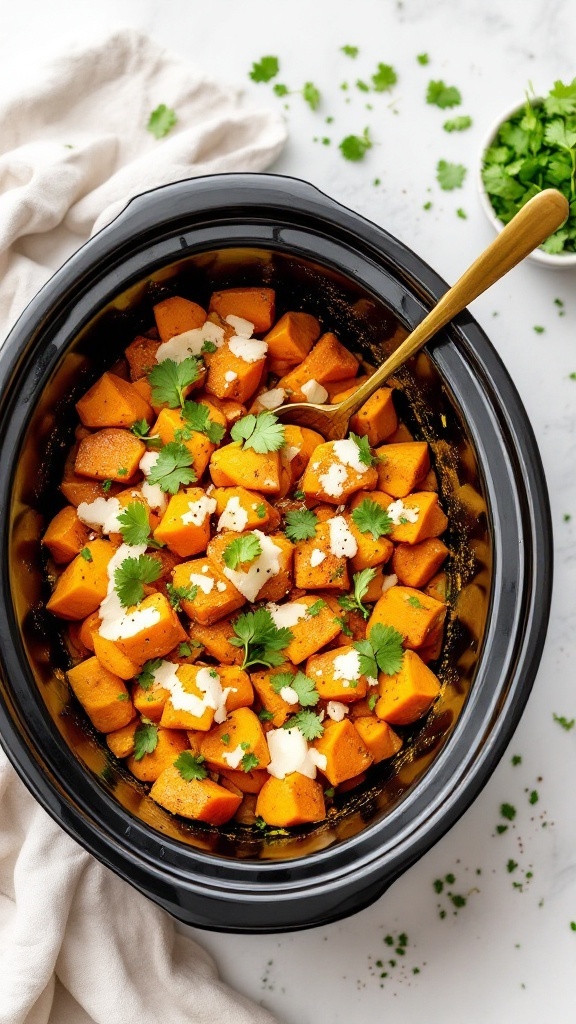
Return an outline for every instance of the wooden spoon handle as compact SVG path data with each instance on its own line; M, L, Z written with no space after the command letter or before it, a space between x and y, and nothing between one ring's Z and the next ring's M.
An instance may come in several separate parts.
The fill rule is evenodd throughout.
M530 199L439 301L421 322L392 354L356 392L338 406L339 411L351 415L402 365L458 313L535 249L565 221L569 212L569 205L563 194L554 189L547 189Z

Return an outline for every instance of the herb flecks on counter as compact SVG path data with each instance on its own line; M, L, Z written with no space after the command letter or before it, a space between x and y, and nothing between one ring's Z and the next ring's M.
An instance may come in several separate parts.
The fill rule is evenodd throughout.
M165 104L161 104L151 112L147 125L147 130L158 140L166 136L171 129L176 125L177 121L176 112Z

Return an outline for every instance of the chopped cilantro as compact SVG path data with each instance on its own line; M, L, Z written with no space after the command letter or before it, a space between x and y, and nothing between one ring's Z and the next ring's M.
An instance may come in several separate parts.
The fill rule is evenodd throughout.
M378 92L388 91L397 81L397 74L395 70L392 66L382 63L378 63L376 72L371 77L374 90Z
M366 127L362 135L350 135L345 137L338 146L344 158L354 162L362 160L367 152L373 145L369 132L369 128Z
M306 82L302 91L303 98L313 111L317 110L320 104L321 98L320 91L316 88L312 82Z
M442 109L453 107L461 103L461 95L458 89L453 86L447 86L442 80L432 81L429 82L426 96L426 100L428 104L436 105Z
M232 541L223 551L223 559L225 564L229 569L236 570L240 567L257 559L262 552L262 546L257 536L253 533L246 533L239 536Z
M516 808L512 805L508 803L503 803L500 807L500 812L501 816L511 821L515 819L516 813Z
M399 672L403 664L404 651L402 645L404 636L391 626L380 623L376 623L372 628L367 639L355 642L353 646L358 652L360 656L360 670L362 674L372 677L377 677L379 670L388 675L393 675Z
M522 757L519 755L513 755L511 759L511 765L516 766L522 763Z
M181 611L181 600L194 601L198 592L198 587L195 585L177 587L169 582L166 586L169 601L175 611L177 612Z
M529 802L532 806L533 805L537 803L539 799L539 795L537 791L533 789L530 793L529 798Z
M298 696L298 700L301 707L307 707L314 706L318 703L320 696L316 688L314 681L307 676L300 670L296 674L285 672L275 674L270 676L270 683L273 690L279 694L284 687L290 687L295 691Z
M437 180L443 190L451 190L462 187L464 179L466 175L466 168L462 165L440 160L437 165Z
M134 736L134 760L139 761L147 754L153 753L156 748L158 741L158 727L152 723L147 723L141 722L136 728Z
M162 138L174 127L177 122L176 112L165 104L160 104L151 113L147 125L147 129L158 140Z
M415 595L410 595L407 599L407 603L412 607L416 609L422 609L424 607L418 597L414 596Z
M553 714L553 720L559 724L565 731L571 731L576 723L576 719L573 718L569 719L564 716L560 716L554 713Z
M273 92L279 97L283 97L291 93L287 86L281 83L276 83L273 87Z
M269 611L264 608L259 608L252 612L248 612L238 617L233 624L235 636L231 637L229 642L234 646L244 649L244 658L241 666L243 670L252 665L261 664L269 667L278 666L286 660L282 653L294 637L292 633L287 627L277 628Z
M345 45L340 48L342 53L351 58L356 58L359 52L359 48L356 46L349 45Z
M260 763L259 759L253 752L249 752L244 754L240 762L240 765L243 771L247 773L257 768Z
M172 441L162 447L158 455L158 459L150 471L148 478L149 484L156 484L165 492L176 494L180 487L196 481L197 477L193 467L193 458L187 447L181 442Z
M370 612L363 604L363 600L369 588L370 584L376 575L376 569L372 568L367 568L359 572L355 573L353 577L354 589L352 594L342 595L338 598L338 602L345 611L359 611L366 620L369 616Z
M315 617L321 612L323 608L327 607L326 603L322 598L316 600L313 604L309 606L306 613L307 617Z
M461 208L457 208L456 213L457 217L461 219L467 219L467 215L464 209L460 207Z
M534 324L533 329L535 333L540 334L544 333L545 329L543 326L539 325L535 325Z
M367 701L370 711L374 711L375 707L378 702L378 694L374 693L369 696Z
M144 585L156 581L163 571L159 561L152 556L143 554L138 557L129 557L123 560L114 573L115 588L121 603L125 608L138 604L144 596Z
M286 523L285 530L286 535L290 541L295 542L311 539L315 536L318 523L318 517L312 510L306 509L292 511L286 512L285 519Z
M379 461L378 457L372 454L369 442L367 437L358 435L350 431L349 435L349 439L355 442L359 452L359 461L366 466L370 467Z
M423 209L427 211L431 209L433 205L431 201L429 200L424 204L423 205Z
M266 709L262 709L258 714L258 718L263 722L268 722L274 720L274 714L270 711Z
M518 867L518 863L511 858L507 861L506 868L508 872L508 873L512 873Z
M255 512L259 519L264 519L266 516L266 508L264 504L265 503L261 503L256 506Z
M464 131L472 125L472 118L467 115L461 115L445 121L443 125L444 130L450 133L456 131Z
M142 502L134 501L124 508L122 512L118 515L118 521L120 525L120 529L123 539L126 544L135 546L149 543L150 528L148 508Z
M93 562L93 557L91 552L88 547L83 547L79 553L84 560L88 562Z
M285 433L284 428L275 415L267 410L256 415L250 414L238 420L232 427L231 436L234 441L243 441L243 450L251 449L260 454L279 450L285 443Z
M298 728L307 741L311 741L322 736L324 731L324 727L319 715L309 710L302 710L288 719L284 724L283 728L286 729Z
M109 492L111 488L112 484L112 480L110 479L106 479L102 481L101 485L102 489L106 492Z
M186 643L187 642L183 642L178 645L178 657L185 658L191 656L192 651L190 644Z
M422 53L417 55L416 59L420 65L425 66L429 64L430 60L428 53Z
M145 662L139 675L136 676L136 680L141 688L146 691L150 689L154 682L154 673L162 666L162 659L152 659Z
M196 755L189 751L184 751L178 755L173 764L177 769L182 779L186 781L199 780L205 779L208 774L207 768L203 765L204 758L201 754Z
M176 408L184 404L184 392L187 387L198 380L200 375L200 361L194 357L188 357L178 363L170 359L166 359L154 366L148 375L148 379L152 389L152 400L155 405L167 405L171 408Z
M122 702L126 702L130 699L128 694L126 691L125 693L121 693L117 695L117 700Z
M375 540L382 536L390 533L393 527L393 522L386 509L378 503L366 498L352 511L351 517L357 528L363 533L370 532Z
M255 83L268 82L278 74L279 68L279 59L275 56L263 56L259 61L253 63L249 76Z
M183 402L182 415L186 428L190 431L202 433L207 437L210 442L217 445L221 441L227 429L221 424L217 423L210 418L209 409L205 405L188 400ZM189 437L183 440L189 440Z

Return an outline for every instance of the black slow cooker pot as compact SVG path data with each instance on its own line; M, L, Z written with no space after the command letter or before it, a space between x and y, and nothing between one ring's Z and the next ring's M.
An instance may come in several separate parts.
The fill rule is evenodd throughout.
M174 819L151 801L142 785L126 773L91 728L65 684L68 655L58 623L44 611L47 587L39 539L46 521L58 508L57 487L74 427L74 402L140 329L150 326L152 302L177 291L204 303L213 288L262 283L277 288L278 312L299 307L313 313L374 366L445 292L446 284L410 250L381 229L296 179L239 173L182 181L135 198L117 219L81 248L50 280L23 313L0 351L0 573L3 607L0 625L0 731L3 746L24 782L52 817L93 855L178 918L196 926L231 931L260 932L299 929L336 920L369 904L443 835L471 803L500 759L526 703L540 658L548 618L552 572L551 531L545 481L535 440L515 388L482 329L464 312L395 380L400 411L412 433L430 442L443 500L450 513L449 628L444 653L435 667L443 682L443 693L433 712L407 734L404 754L371 772L363 786L342 798L326 823L299 828L289 837L233 825L217 830Z

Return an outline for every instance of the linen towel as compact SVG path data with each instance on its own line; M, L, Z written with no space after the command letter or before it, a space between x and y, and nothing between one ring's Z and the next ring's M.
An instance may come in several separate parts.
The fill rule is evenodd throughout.
M26 91L0 102L0 341L36 290L80 243L117 215L134 194L171 181L218 171L259 171L270 165L283 147L287 131L280 117L268 110L244 108L238 91L215 83L135 31L121 30L93 45L69 52L38 72ZM268 1012L230 990L219 980L213 959L198 946L177 932L170 917L89 856L55 824L28 793L0 749L0 1024L158 1024L275 1024ZM177 111L177 125L159 141L145 129L151 111L163 103Z

